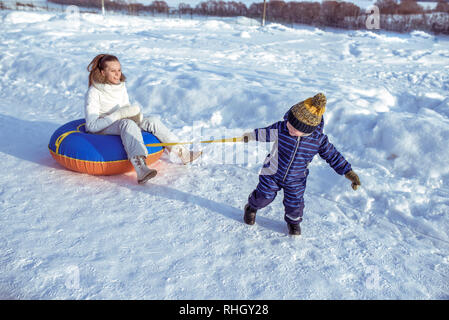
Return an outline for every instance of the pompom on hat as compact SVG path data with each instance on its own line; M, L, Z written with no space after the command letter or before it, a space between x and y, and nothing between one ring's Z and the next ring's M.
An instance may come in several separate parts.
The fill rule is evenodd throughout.
M298 103L291 107L288 113L288 122L296 129L304 133L312 133L321 122L323 115L325 111L326 102L326 98L323 93L319 93L312 97Z

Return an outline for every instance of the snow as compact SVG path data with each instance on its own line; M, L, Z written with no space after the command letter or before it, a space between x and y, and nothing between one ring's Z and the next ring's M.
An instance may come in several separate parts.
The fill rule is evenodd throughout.
M0 189L0 297L4 299L449 299L449 245L449 175L447 142L449 138L449 38L419 32L400 34L375 31L346 31L270 24L263 28L245 18L225 19L169 19L82 14L77 16L54 13L2 11L0 41L0 153L2 182ZM321 91L328 97L325 131L360 176L362 187L354 192L348 180L338 175L317 156L311 165L301 237L289 237L283 217L282 191L270 206L258 212L256 226L246 226L242 220L242 209L250 192L256 187L261 166L270 144L194 144L204 151L203 159L187 167L166 154L154 165L159 174L145 186L136 185L135 172L114 176L91 176L65 170L52 159L47 147L51 134L64 123L83 117L83 103L87 85L87 66L96 53L114 53L120 59L131 99L142 105L145 114L155 114L183 140L196 141L240 136L243 132L279 121L290 106Z

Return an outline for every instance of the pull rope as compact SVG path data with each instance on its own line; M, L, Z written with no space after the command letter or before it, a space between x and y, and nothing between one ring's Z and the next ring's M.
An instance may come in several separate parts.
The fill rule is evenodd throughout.
M233 138L228 138L212 140L207 140L195 142L172 142L158 143L154 143L146 144L146 146L151 147L156 147L163 146L161 147L167 146L184 145L198 143L220 143L233 142L231 143L239 142L243 141L243 137L235 137Z

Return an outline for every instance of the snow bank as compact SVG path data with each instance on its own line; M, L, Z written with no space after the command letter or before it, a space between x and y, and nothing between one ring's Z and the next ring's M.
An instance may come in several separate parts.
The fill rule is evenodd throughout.
M3 16L3 22L6 23L18 24L25 23L29 24L30 23L44 22L50 20L50 19L55 16L53 14L43 13L39 12L39 13L32 12L17 11L8 13L4 18Z
M380 164L391 166L394 172L408 178L418 178L421 183L425 183L429 177L438 178L446 177L449 172L445 165L446 160L449 155L444 147L449 131L447 110L443 107L447 106L447 98L438 95L422 94L416 96L407 92L402 93L395 97L385 88L379 90L373 89L366 91L348 88L350 92L348 99L337 103L328 113L328 128L335 135L342 138L342 144L356 150L364 150L365 154L363 157ZM375 150L374 158L369 154L368 150Z

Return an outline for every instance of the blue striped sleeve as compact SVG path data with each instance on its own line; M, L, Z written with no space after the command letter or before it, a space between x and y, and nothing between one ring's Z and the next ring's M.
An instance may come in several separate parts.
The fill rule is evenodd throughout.
M256 141L268 142L273 141L277 139L281 124L283 123L283 121L279 121L267 127L263 128L259 128L254 130L255 136Z
M351 166L349 162L345 160L345 159L335 147L332 143L329 142L327 135L323 135L321 141L319 150L319 154L337 173L341 175L345 174L351 170Z

